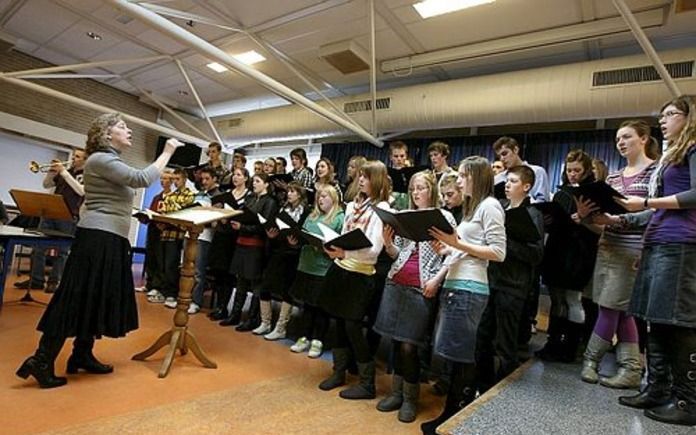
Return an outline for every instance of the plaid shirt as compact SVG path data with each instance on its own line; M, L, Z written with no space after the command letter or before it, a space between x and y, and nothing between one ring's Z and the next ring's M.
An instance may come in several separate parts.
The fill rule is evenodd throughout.
M297 170L293 169L290 173L294 180L300 184L307 189L314 189L314 181L311 171L306 167L301 168L303 169Z
M191 205L194 201L194 193L187 187L175 191L163 197L161 204L161 208L160 212L168 213L180 210L185 207ZM185 232L174 226L169 225L161 232L161 241L172 241L184 239Z

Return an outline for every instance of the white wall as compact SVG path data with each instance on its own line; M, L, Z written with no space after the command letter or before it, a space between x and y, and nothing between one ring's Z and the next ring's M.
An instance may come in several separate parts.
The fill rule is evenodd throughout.
M34 160L40 163L50 162L52 159L67 160L69 155L69 149L45 143L32 139L0 131L0 197L5 204L15 205L9 193L9 189L18 189L45 192L42 183L45 174L35 174L29 171L29 162Z

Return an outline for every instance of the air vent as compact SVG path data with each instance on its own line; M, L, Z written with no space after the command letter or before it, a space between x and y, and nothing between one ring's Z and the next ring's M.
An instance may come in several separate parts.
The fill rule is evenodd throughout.
M363 100L354 102L344 103L344 113L352 113L368 111L372 111L372 105L371 100ZM391 98L387 97L388 98L382 98L376 99L376 110L385 110L390 108Z
M639 67L605 71L598 71L593 73L593 87L609 86L612 85L656 81L662 80L653 66ZM694 61L689 61L665 64L665 66L672 78L690 78L693 73Z
M243 122L243 118L232 118L230 119L226 119L219 121L216 123L219 128L223 129L227 129L236 128L241 126Z

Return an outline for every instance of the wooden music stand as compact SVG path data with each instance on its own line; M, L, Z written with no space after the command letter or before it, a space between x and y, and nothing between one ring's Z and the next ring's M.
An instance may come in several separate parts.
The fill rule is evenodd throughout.
M11 189L10 193L17 207L23 215L42 218L51 219L72 221L73 217L62 195L39 192Z
M198 237L206 224L229 218L242 212L236 210L207 207L193 207L164 215L149 211L143 212L153 221L174 225L189 232L189 236L185 242L183 263L180 276L176 311L173 317L173 327L161 335L148 349L133 356L132 359L142 361L152 355L165 346L170 345L159 372L158 377L163 378L167 376L171 368L176 351L179 350L182 356L187 354L190 348L194 355L206 368L217 368L217 364L208 358L187 326L189 318L188 309L191 302L191 295L194 282L194 272Z

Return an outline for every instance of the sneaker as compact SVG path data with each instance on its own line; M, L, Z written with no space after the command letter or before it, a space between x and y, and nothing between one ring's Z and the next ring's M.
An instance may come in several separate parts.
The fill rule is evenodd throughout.
M134 291L141 293L149 292L146 286L138 286L140 287L135 287Z
M173 297L166 297L164 302L164 306L168 308L175 309L177 306L177 299Z
M308 355L309 358L318 358L322 355L323 351L323 344L321 341L317 340L312 340Z
M153 294L148 296L147 300L151 303L163 303L165 302L165 298L160 292L155 290L156 293Z
M152 290L148 291L146 295L149 296L155 296L159 294L162 294L156 289L150 289Z
M301 337L290 348L291 351L295 353L301 353L309 349L310 345L310 341L305 337Z
M194 302L192 302L189 306L188 310L188 314L192 315L198 313L200 310L200 306Z

